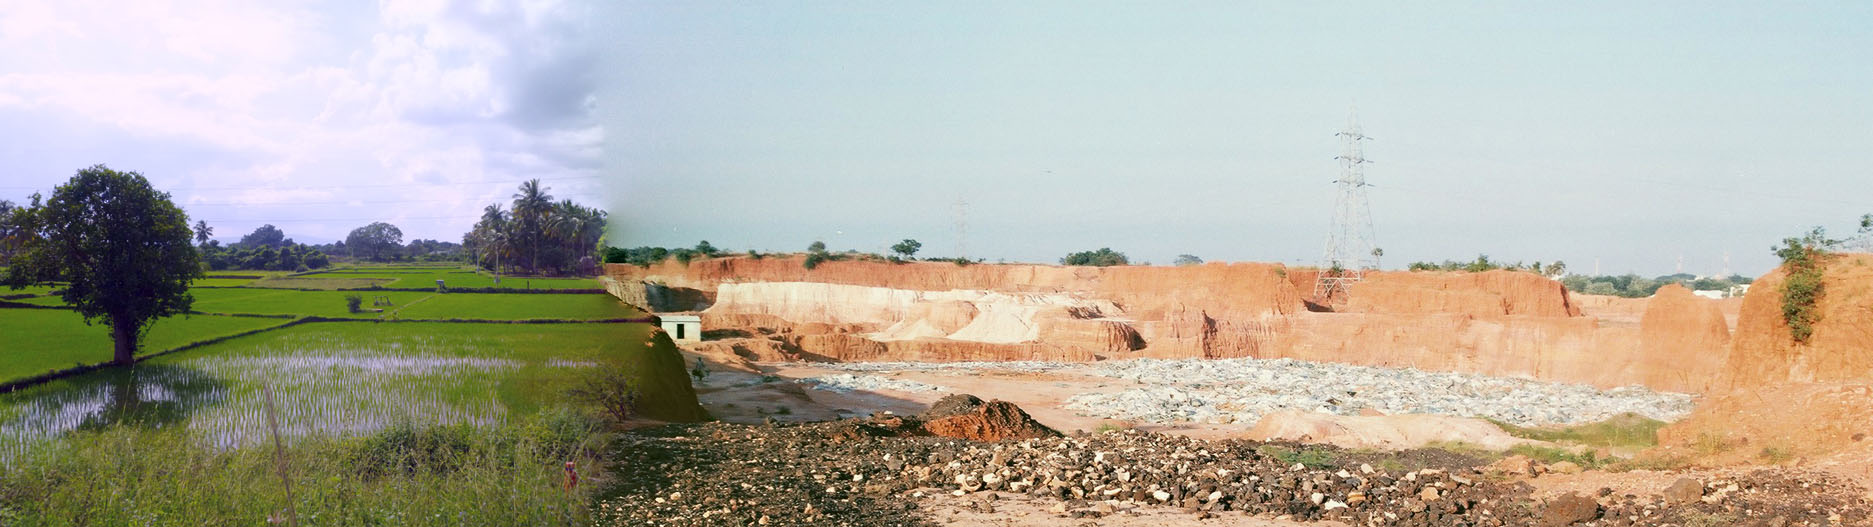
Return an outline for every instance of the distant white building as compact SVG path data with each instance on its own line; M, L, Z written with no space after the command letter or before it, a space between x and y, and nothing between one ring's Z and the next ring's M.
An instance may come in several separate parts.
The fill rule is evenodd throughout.
M670 335L673 340L680 342L701 342L700 316L692 314L663 314L658 316L661 328Z
M1726 297L1726 291L1720 290L1695 290L1692 294L1702 297L1714 299L1721 299Z

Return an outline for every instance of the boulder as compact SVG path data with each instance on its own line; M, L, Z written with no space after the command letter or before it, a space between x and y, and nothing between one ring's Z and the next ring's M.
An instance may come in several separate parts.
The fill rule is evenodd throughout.
M1563 527L1597 519L1601 513L1600 506L1593 498L1571 492L1553 499L1544 507L1539 524L1544 527Z
M1694 478L1681 478L1664 489L1662 494L1666 501L1673 505L1679 505L1696 502L1703 497L1703 484Z

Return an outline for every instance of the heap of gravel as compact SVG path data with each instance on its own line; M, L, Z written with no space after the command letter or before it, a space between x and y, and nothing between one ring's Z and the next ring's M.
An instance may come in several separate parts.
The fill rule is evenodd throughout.
M1654 391L1636 386L1603 390L1589 386L1469 374L1276 359L1237 359L1143 359L1086 363L1040 362L1036 361L931 363L895 362L816 364L820 367L858 372L923 371L967 373L986 370L1073 373L1132 382L1135 386L1115 392L1083 393L1069 397L1066 407L1085 415L1157 423L1186 422L1253 423L1266 414L1285 409L1355 416L1366 408L1387 414L1429 414L1487 418L1524 426L1586 424L1628 412L1666 421L1676 421L1691 412L1692 395ZM941 391L942 387L869 375L842 374L809 380L832 390L870 390Z
M944 492L974 501L979 512L993 512L999 497L1017 495L1056 502L1053 517L1087 519L1134 514L1140 507L1177 508L1198 518L1259 516L1304 521L1327 520L1373 527L1569 525L1823 525L1864 524L1870 507L1857 486L1822 476L1766 471L1727 481L1700 482L1702 499L1673 503L1656 496L1616 495L1608 488L1587 496L1571 495L1541 502L1526 484L1486 476L1474 460L1456 459L1441 451L1370 453L1239 440L1205 440L1127 430L1088 435L984 443L931 437L902 437L893 417L783 426L754 426L719 423L665 426L625 432L610 453L614 464L598 505L597 524L644 526L939 526L915 501L918 496ZM1047 522L1041 518L1008 518L1010 524Z
M1692 395L1656 392L1638 386L1602 390L1590 386L1447 372L1428 372L1411 369L1370 367L1280 359L1222 359L1218 360L1136 360L1101 363L1092 367L1096 375L1138 382L1143 386L1114 393L1079 394L1070 398L1065 406L1088 414L1143 421L1254 422L1267 413L1288 409L1353 416L1368 408L1386 414L1432 414L1487 418L1524 426L1597 422L1626 412L1666 421L1678 420L1692 411Z

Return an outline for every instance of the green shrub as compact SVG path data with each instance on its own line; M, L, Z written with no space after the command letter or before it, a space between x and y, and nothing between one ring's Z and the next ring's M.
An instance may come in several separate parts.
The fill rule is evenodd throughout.
M1124 253L1116 252L1109 248L1101 248L1094 251L1083 251L1070 254L1060 260L1061 264L1072 266L1116 266L1129 265L1129 260Z
M803 263L803 267L808 270L814 269L820 264L829 258L826 253L820 252L814 252L808 254Z
M1771 248L1782 261L1787 274L1782 290L1782 314L1796 343L1805 343L1812 336L1814 325L1821 319L1816 305L1824 294L1823 277L1825 260L1830 249L1838 245L1841 241L1826 239L1824 228L1816 227L1802 237L1785 238L1781 246Z
M413 475L421 471L441 473L452 472L461 466L467 454L473 447L477 432L469 426L439 426L418 428L406 423L400 423L363 437L352 439L343 463L357 474L373 478L391 475Z
M1263 445L1257 449L1258 453L1278 460L1285 464L1300 464L1311 469L1318 469L1333 468L1337 466L1334 453L1325 449L1309 447L1294 448L1272 445Z
M353 313L360 313L363 299L361 295L357 294L349 294L344 297L347 307L348 312Z

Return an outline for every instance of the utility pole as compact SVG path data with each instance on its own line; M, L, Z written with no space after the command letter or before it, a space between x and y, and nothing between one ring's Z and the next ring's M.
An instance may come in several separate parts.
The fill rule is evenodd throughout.
M1341 174L1335 182L1338 188L1333 217L1327 239L1321 271L1316 280L1314 296L1319 302L1337 304L1344 302L1347 288L1352 284L1361 280L1366 272L1378 269L1381 252L1376 245L1366 192L1367 185L1362 166L1369 161L1363 156L1362 141L1371 139L1362 133L1356 119L1356 113L1348 117L1346 128L1337 134L1342 144L1342 153L1336 157L1341 167Z

